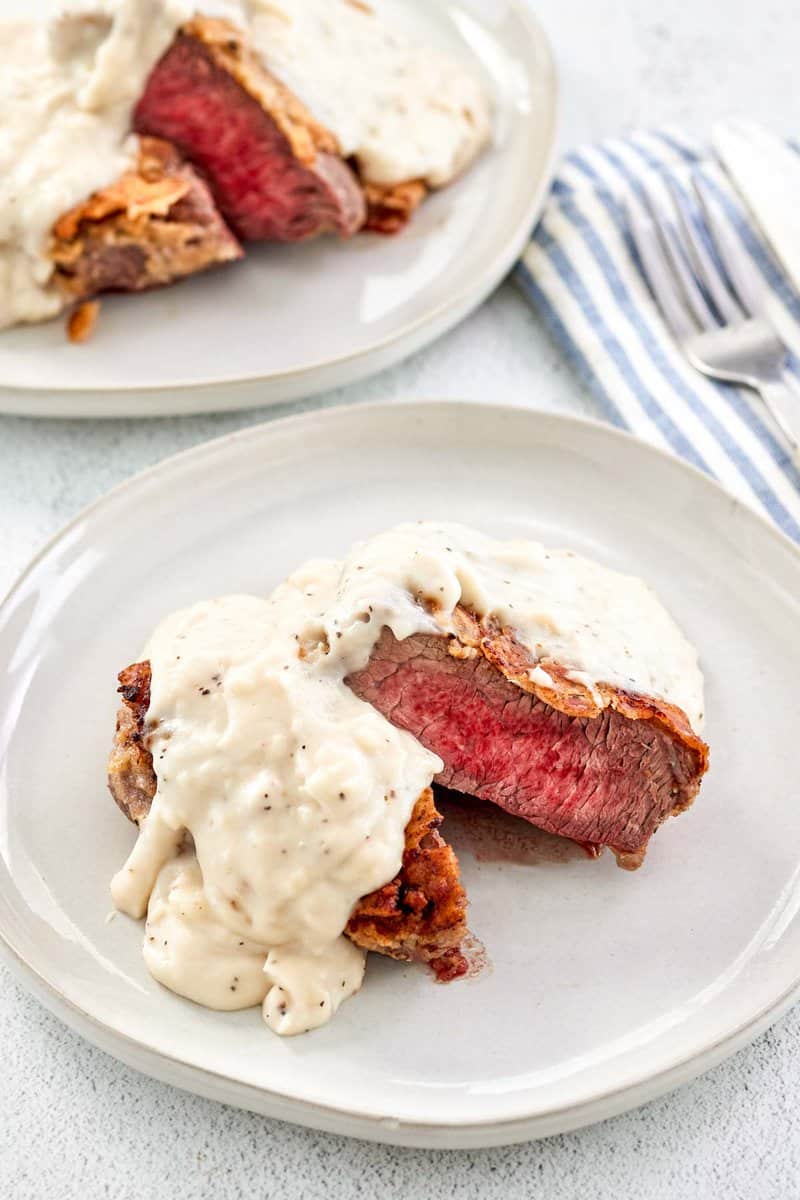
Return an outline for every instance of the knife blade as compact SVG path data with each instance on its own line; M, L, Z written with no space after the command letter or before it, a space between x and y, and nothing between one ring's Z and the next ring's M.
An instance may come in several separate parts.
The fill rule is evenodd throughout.
M800 293L800 155L775 134L754 121L736 120L717 124L712 131L713 148L796 290Z

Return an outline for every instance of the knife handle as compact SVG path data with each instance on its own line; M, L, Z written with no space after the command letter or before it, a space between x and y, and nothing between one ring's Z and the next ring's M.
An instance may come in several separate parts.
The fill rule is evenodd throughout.
M792 461L800 468L800 395L789 386L780 380L770 380L758 383L755 389L761 397L770 414L783 433L790 445Z

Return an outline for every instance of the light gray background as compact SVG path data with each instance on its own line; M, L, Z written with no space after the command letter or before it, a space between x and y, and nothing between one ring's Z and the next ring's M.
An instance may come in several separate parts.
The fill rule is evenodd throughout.
M0 966L0 1196L7 1198L163 1198L304 1197L486 1197L665 1198L785 1199L800 1195L800 1008L727 1063L675 1094L594 1128L524 1146L491 1151L440 1153L383 1148L297 1129L200 1100L140 1076L81 1041L26 995ZM561 70L565 108L562 146L668 120L700 133L720 115L752 115L796 136L800 131L800 90L797 85L800 15L797 0L536 0L536 9L553 39ZM0 592L40 544L79 508L131 473L181 448L288 410L273 409L247 414L145 422L77 423L0 418ZM589 414L595 412L512 285L505 284L478 314L431 349L376 379L324 397L324 403L392 397L458 395Z

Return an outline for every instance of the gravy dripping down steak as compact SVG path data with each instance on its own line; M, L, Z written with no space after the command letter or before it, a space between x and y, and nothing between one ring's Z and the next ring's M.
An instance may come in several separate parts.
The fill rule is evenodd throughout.
M459 948L466 933L466 897L459 879L459 870L455 854L438 832L442 819L435 806L430 787L420 794L406 829L402 868L393 880L361 900L353 912L345 932L360 947L398 959L421 961L430 965L440 979L454 978L466 972L468 965ZM158 784L151 752L148 747L147 711L150 703L151 667L147 661L129 666L119 674L119 689L123 702L117 714L117 726L108 769L109 788L117 804L129 819L139 824L147 817Z

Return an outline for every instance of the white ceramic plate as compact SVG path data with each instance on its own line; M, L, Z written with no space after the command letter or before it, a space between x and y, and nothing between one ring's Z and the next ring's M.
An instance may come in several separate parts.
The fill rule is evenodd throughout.
M375 373L431 342L477 307L513 265L533 227L550 180L556 117L556 83L547 39L522 0L383 0L385 7L422 36L470 62L485 78L495 103L495 145L459 182L428 199L405 231L395 239L363 234L346 243L330 237L299 246L264 245L251 247L246 261L155 293L105 299L95 336L82 346L67 343L63 321L0 332L0 412L77 417L154 415L242 408L298 398ZM17 0L0 0L0 18L19 17ZM45 0L32 0L33 8L42 9Z
M432 403L332 410L252 428L180 455L123 485L74 521L31 566L0 611L0 932L25 980L63 1019L125 1062L174 1084L260 1112L339 1132L399 1143L453 1147L491 1145L562 1130L630 1107L694 1075L751 1037L788 1005L800 980L800 813L796 783L797 712L788 687L800 668L800 556L790 543L708 480L682 464L606 427L524 410ZM168 610L227 590L265 592L306 556L342 553L352 541L398 521L427 517L463 520L502 536L535 536L647 577L700 648L706 673L711 772L692 811L659 831L638 874L621 872L611 856L529 866L484 862L461 852L472 927L487 947L493 969L470 981L436 987L422 970L371 957L364 987L328 1028L284 1041L265 1030L258 1009L229 1016L206 1011L163 990L147 975L140 956L141 926L119 915L108 924L108 882L135 838L105 790L105 758L114 719L116 671L135 658L151 626Z

